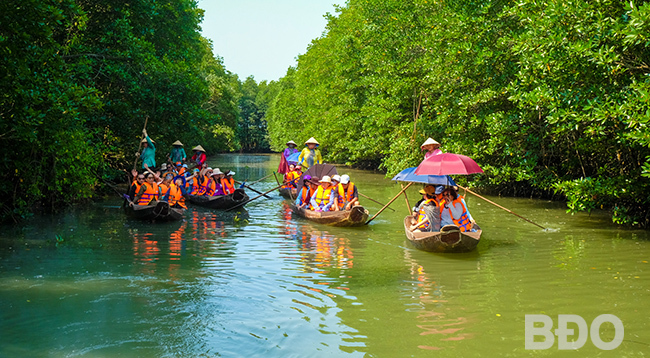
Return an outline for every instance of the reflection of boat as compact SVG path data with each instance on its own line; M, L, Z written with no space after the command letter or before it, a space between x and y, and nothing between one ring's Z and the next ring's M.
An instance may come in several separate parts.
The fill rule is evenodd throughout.
M189 202L196 205L213 209L227 210L249 200L249 196L245 193L244 189L238 188L231 194L219 196L193 195L189 195Z
M482 231L478 225L474 223L475 232L461 232L455 225L447 225L442 228L440 232L413 232L409 230L414 216L407 216L404 220L404 226L406 235L410 242L418 249L431 252L450 253L468 252L475 249L479 242Z
M285 198L288 199L294 200L297 196L297 189L295 188L280 188L279 191L280 195Z
M157 202L157 205L132 205L134 206L124 205L124 209L127 216L134 219L143 220L170 221L175 221L183 218L184 209L173 208L166 202Z
M363 206L355 206L350 209L352 210L339 211L320 212L299 208L292 203L291 206L293 213L297 214L297 215L320 224L325 224L335 226L341 226L345 227L356 226L363 226L368 218L368 210L364 209Z

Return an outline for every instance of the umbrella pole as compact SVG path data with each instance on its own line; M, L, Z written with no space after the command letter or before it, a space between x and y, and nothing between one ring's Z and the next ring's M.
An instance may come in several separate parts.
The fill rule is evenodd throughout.
M411 212L411 206L408 198L407 195L406 191L404 191L405 200L406 200L407 208L409 215ZM400 184L403 190L404 188L404 186L401 182Z
M466 188L459 185L457 186L472 194L503 210L504 210L524 220L541 228L542 229L546 230L546 228L518 214L517 214L506 208L497 204L490 200Z
M384 204L367 196L368 195L361 194L363 193L358 192L359 195L378 204L383 206ZM396 211L392 208L387 208L393 211L393 212Z
M364 224L367 225L373 220L391 204L404 192L414 183L411 182L405 187L394 197L379 211L370 219Z

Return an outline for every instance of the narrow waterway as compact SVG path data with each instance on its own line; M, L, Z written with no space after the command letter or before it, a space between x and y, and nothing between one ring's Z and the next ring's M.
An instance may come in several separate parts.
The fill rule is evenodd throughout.
M287 203L275 192L270 199L260 198L236 214L191 207L182 222L150 224L127 219L121 210L118 197L58 215L32 218L25 226L0 228L0 357L498 357L555 356L578 357L646 357L650 352L650 235L645 231L622 229L612 224L606 214L566 214L564 204L538 200L489 197L504 206L551 229L545 231L469 195L467 200L473 216L485 230L477 251L467 254L434 254L415 250L405 238L402 222L408 208L402 197L365 228L337 228L319 225L292 216ZM556 342L549 350L525 351L525 315L546 314L557 324L558 314L579 314L589 325L599 314L615 314L625 325L625 340L615 351L601 351L589 339L579 351L560 351ZM237 171L236 179L254 181L277 169L278 155L222 155L211 158L211 166ZM362 193L386 203L400 188L381 174L341 168L339 172L349 174ZM605 323L600 332L603 341L612 341L615 331L613 325ZM277 185L272 177L254 186L262 192ZM381 206L364 199L362 203L374 214ZM413 203L417 198L417 188L407 191Z

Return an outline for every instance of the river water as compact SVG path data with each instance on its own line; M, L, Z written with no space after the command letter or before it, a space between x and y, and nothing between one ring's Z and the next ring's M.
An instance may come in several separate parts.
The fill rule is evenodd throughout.
M538 200L489 197L502 205L550 229L543 230L469 195L467 202L472 214L485 231L476 252L465 254L435 254L415 250L405 238L402 222L408 208L402 197L365 228L337 228L319 225L292 216L286 202L274 192L271 199L261 198L247 205L244 212L226 213L191 207L182 222L149 224L126 219L116 198L73 209L59 215L33 218L20 227L1 227L0 237L0 357L500 357L555 356L578 357L647 357L650 353L650 244L648 232L617 227L603 214L566 214L563 204ZM624 324L624 341L614 350L602 351L590 339L577 351L559 350L557 342L547 350L525 350L525 315L548 314L557 328L558 314L580 315L589 325L600 314L614 314ZM278 155L222 155L211 158L211 166L235 170L237 179L256 180L277 169ZM362 193L385 203L401 189L381 174L342 168L338 171L350 174ZM605 322L598 333L603 341L611 341L617 332L613 324ZM253 186L262 192L276 186L273 177ZM362 203L374 214L381 206L364 199ZM408 190L412 205L417 198L416 187Z

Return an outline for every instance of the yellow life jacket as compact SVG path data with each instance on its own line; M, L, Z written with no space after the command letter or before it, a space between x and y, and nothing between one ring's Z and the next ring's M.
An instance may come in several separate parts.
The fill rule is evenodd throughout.
M425 219L426 217L426 213L424 209L424 206L429 204L430 203L434 203L435 206L438 206L438 202L434 199L426 199L422 204L419 211L416 219L416 223L421 221ZM427 222L417 227L416 228L416 229L423 230L429 230L431 227L431 223L432 222L428 221Z
M321 186L320 185L316 191L316 194L314 201L315 200L318 206L325 205L329 204L330 197L333 189L332 187L325 189ZM315 210L319 208L316 208L312 207L311 210Z

